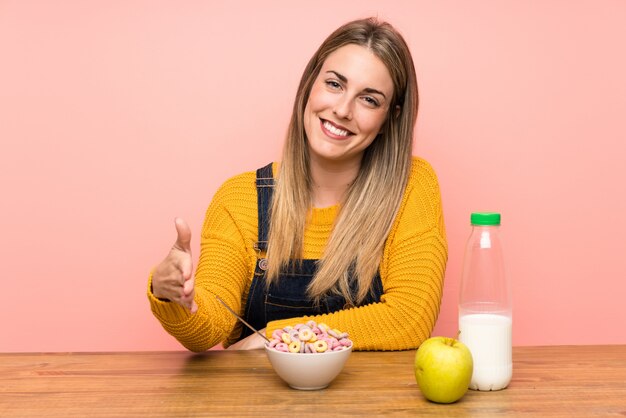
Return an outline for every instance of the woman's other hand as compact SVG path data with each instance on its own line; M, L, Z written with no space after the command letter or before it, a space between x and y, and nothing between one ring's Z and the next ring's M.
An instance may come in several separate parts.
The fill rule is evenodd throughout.
M246 350L263 349L267 341L260 336L256 332L228 347L227 350ZM265 328L258 331L262 334L265 334Z
M183 219L175 218L175 225L177 232L177 239L166 258L158 265L153 272L152 279L152 292L154 296L160 299L165 299L177 303L195 313L198 308L194 300L194 290L193 263L190 245L191 237L191 232L189 227Z

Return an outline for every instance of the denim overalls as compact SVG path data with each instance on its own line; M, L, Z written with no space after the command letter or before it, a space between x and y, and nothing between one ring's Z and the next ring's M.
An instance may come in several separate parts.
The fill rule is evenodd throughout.
M267 269L267 260L259 257L245 306L244 319L257 329L262 329L271 321L295 317L310 316L330 313L347 308L345 297L334 295L324 297L317 306L306 296L306 289L313 277L317 268L317 260L311 259L303 259L301 264L294 262L294 267L287 272L281 272L279 280L266 288L265 270ZM269 209L271 205L274 181L272 171L272 163L256 171L256 180L258 204L258 241L254 246L259 252L267 250L267 239L269 228ZM383 290L380 275L377 273L372 283L372 288L365 299L358 305L361 306L380 301ZM244 327L240 339L244 338L252 333L248 328ZM351 280L353 296L356 294L356 282Z

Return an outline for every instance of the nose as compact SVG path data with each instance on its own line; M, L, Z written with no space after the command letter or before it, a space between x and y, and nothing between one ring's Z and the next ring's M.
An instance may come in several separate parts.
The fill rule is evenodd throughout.
M333 108L333 114L342 119L351 120L352 118L352 114L353 108L352 110L353 103L351 99L348 95L343 95L338 99Z

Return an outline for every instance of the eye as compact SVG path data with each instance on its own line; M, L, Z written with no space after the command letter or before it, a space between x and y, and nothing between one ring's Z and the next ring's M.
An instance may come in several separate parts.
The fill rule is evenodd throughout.
M374 107L379 107L380 105L379 101L374 98L370 96L365 96L361 99L369 106Z
M342 87L340 83L334 80L326 80L325 83L329 88L336 90L341 89L341 87Z

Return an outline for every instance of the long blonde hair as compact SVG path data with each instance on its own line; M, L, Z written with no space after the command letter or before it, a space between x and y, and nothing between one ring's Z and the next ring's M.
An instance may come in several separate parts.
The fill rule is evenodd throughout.
M369 18L350 22L340 27L325 40L310 60L302 76L295 101L275 187L272 205L267 257L268 261L267 279L269 283L276 281L281 270L290 268L302 257L304 232L311 209L312 193L308 148L303 116L312 86L327 56L344 45L355 44L366 47L386 65L394 85L393 98L381 133L365 151L357 177L348 190L314 278L308 288L309 297L317 301L327 294L342 294L348 303L358 304L367 296L382 258L385 242L390 232L408 180L411 163L413 133L417 115L418 101L417 83L413 61L408 46L400 34L388 23ZM351 274L357 279L356 299L351 293L349 278Z

